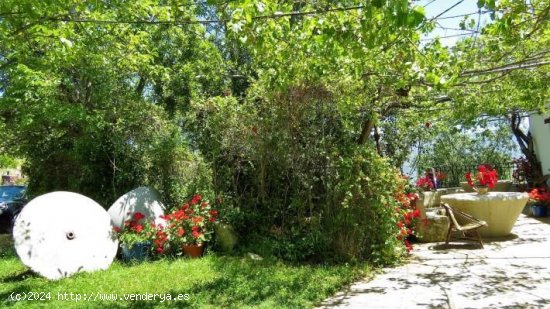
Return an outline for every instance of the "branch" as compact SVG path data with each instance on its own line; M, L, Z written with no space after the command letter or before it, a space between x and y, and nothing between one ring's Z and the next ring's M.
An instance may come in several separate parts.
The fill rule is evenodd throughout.
M367 121L363 123L363 128L360 136L358 142L360 145L364 144L367 140L374 126L374 121L373 117L372 117L367 120ZM371 100L371 104L373 104L378 100L379 100L381 95L382 89L382 85L378 86L377 95Z
M143 92L144 86L145 88L146 81L147 79L142 75L140 75L140 79L138 84L136 88L136 93L141 96Z
M456 85L474 84L483 84L492 82L496 80L504 77L511 73L513 71L509 70L511 71L506 71L499 75L489 79L478 81L467 81L463 83L462 83Z
M546 18L548 14L550 11L550 5L544 9L542 13L536 20L535 24L533 28L524 38L525 39L527 39L531 37L538 29L541 25L542 24L541 21L546 20L547 20Z
M481 70L466 71L459 75L461 77L480 75L501 72L525 69L536 67L543 66L550 64L550 61L544 61L524 64L525 60L522 62L517 62L516 61L517 65L511 64L507 64L503 66Z

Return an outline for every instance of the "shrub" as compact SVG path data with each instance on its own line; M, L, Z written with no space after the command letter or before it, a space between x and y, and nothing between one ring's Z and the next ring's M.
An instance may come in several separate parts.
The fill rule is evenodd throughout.
M351 130L349 124L353 113L348 110L340 110L331 93L323 87L301 86L286 91L269 95L259 87L253 89L245 102L239 102L231 97L220 97L201 102L196 102L186 122L193 142L212 166L215 194L223 201L224 215L244 238L253 239L264 237L271 245L272 253L291 260L313 260L325 257L347 260L368 258L381 262L389 262L402 252L397 235L397 217L394 210L392 193L396 190L398 173L370 146L357 144L357 132Z

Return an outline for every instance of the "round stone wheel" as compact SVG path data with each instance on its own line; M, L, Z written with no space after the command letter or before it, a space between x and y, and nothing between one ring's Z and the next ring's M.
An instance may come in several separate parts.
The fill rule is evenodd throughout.
M17 253L22 262L33 271L49 279L55 280L70 276L81 271L88 272L107 269L112 262L117 252L118 242L114 233L110 217L100 205L88 197L73 192L52 192L35 198L26 205L16 219L13 230L14 242Z
M161 200L159 192L152 188L143 186L145 187L139 187L123 195L114 202L108 210L108 213L111 217L113 225L117 227L121 227L125 221L131 219L134 213L139 212L143 214L147 220L154 220L156 224L164 225L166 221L160 218L164 213L165 208Z

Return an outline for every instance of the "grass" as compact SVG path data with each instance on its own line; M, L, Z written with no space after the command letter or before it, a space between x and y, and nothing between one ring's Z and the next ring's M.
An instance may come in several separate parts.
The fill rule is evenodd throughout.
M108 270L91 273L80 273L72 277L56 281L50 281L32 273L18 259L9 236L0 234L0 307L31 308L40 307L84 307L88 308L103 307L126 308L140 307L147 308L180 307L203 308L281 308L312 307L354 280L372 274L372 268L365 264L352 266L340 265L325 265L291 264L275 259L266 258L260 261L240 256L224 256L210 254L200 259L167 259L137 264L125 264L118 261L114 262ZM76 301L77 297L87 296L91 294L118 294L118 301L103 300L87 301ZM50 296L51 300L39 301L40 300L10 301L11 296L30 292L43 297ZM128 293L151 294L159 294L155 300L120 300ZM70 298L73 292L73 300L58 300L58 295L65 294ZM169 301L167 294L176 299L180 293L186 299Z

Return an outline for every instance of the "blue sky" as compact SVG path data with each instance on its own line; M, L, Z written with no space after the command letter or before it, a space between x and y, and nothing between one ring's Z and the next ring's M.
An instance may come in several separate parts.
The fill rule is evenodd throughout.
M463 16L459 17L453 17L453 16L473 13L468 17L474 19L477 25L478 17L479 17L481 27L489 21L489 14L478 14L477 0L465 0L461 1L457 0L422 0L414 3L414 5L423 6L425 7L426 17L429 19L437 16L449 8L456 4L458 4L437 19L437 28L431 33L424 38L429 39L439 36L440 37L458 35L454 37L440 39L443 45L450 46L454 45L457 40L473 35L472 32L460 30L451 30L460 28L459 24L464 18Z

